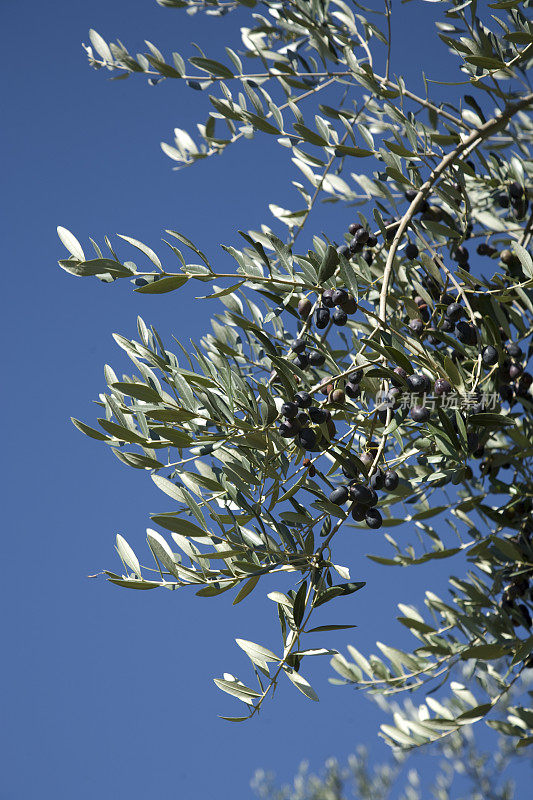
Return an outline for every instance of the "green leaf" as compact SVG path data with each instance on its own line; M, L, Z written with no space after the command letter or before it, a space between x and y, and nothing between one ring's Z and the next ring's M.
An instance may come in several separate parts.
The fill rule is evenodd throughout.
M323 283L333 276L335 269L339 262L339 256L334 246L328 245L326 252L323 258L319 269L318 280L319 283Z
M112 384L112 388L116 389L125 395L144 401L151 402L155 402L159 403L161 400L159 393L154 389L146 384L136 383L117 382Z
M533 279L533 260L529 252L522 246L516 242L512 242L512 247L514 251L519 259L524 271L528 277Z
M116 537L116 545L119 555L126 565L136 574L138 578L141 578L141 571L139 562L134 552L126 540L119 534Z
M253 591L259 580L261 576L253 576L243 584L232 603L234 606L240 602Z
M81 245L75 236L66 228L58 226L57 231L59 238L68 251L80 262L85 262L85 256Z
M509 647L495 643L490 644L476 645L467 648L461 654L461 658L465 660L473 658L484 660L488 660L500 658L509 653Z
M179 573L176 568L176 560L172 551L165 539L156 531L151 529L147 529L147 538L151 549L154 555L168 572L175 576L173 577L180 578Z
M199 538L209 537L210 534L187 519L183 517L161 514L157 514L150 517L153 523L173 532L181 535ZM182 497L179 502L184 502ZM153 474L153 478L158 477Z
M333 624L329 625L318 626L305 631L308 633L313 632L326 632L331 631L344 630L354 628L358 625L344 625L340 624L338 625Z
M218 61L207 58L199 57L193 57L189 59L191 64L204 71L215 76L230 79L234 77L233 72L226 66Z
M175 290L181 287L189 280L189 276L185 275L177 275L160 278L159 280L150 282L143 286L137 287L134 291L138 293L157 294L167 293Z
M161 269L162 267L161 263L158 257L153 250L146 245L139 241L131 237L125 235L117 234L118 237L122 239L129 243L148 257L157 267Z
M76 419L71 416L71 420L75 426L77 428L82 432L92 438L103 441L110 441L110 437Z
M319 699L312 687L299 673L284 665L283 671L291 681L305 696L314 701L318 702Z
M250 641L242 639L235 639L236 642L240 648L244 650L254 663L259 663L273 661L280 661L281 659L268 649L262 646Z

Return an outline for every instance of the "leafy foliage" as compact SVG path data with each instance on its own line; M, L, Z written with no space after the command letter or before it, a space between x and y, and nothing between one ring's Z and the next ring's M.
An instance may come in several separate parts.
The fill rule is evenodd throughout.
M163 150L180 168L222 152L242 138L274 135L303 177L293 183L300 197L296 210L270 205L276 227L240 233L245 245L223 245L236 264L234 272L216 273L207 256L181 232L166 230L166 257L131 236L120 237L148 266L124 259L106 238L106 255L95 241L90 259L72 232L58 229L69 256L58 263L68 272L109 282L127 277L140 294L174 292L191 280L212 284L204 299L218 299L225 309L212 317L212 331L192 347L169 351L154 327L138 319L138 342L114 335L135 369L120 378L106 366L107 391L99 396L101 431L74 419L81 432L104 442L125 465L149 471L158 488L169 497L169 510L153 515L147 541L156 567L143 566L123 536L116 539L124 573L105 572L111 583L137 589L194 587L205 598L232 591L235 603L244 601L267 573L293 577L291 590L269 592L281 625L280 651L237 639L252 665L254 686L227 673L215 683L246 706L241 720L254 716L283 675L311 700L318 697L299 669L304 658L328 654L344 682L384 695L412 690L436 679L447 686L448 696L398 711L381 732L391 745L406 748L438 740L490 715L489 724L523 745L533 742L533 712L524 701L499 718L501 702L532 662L532 397L527 363L532 354L533 264L529 248L533 234L532 94L526 80L533 57L533 29L524 0L491 3L491 15L478 13L476 2L444 2L437 35L458 60L458 83L470 90L453 105L415 94L390 70L390 3L373 10L338 0L214 2L161 0L160 5L221 15L238 8L250 19L237 50L227 47L224 64L200 52L187 62L177 52L168 57L147 41L147 53L134 55L91 30L87 51L91 65L123 78L138 72L153 82L175 79L207 94L208 118L195 135L179 129ZM401 524L417 535L418 545L402 544L386 533L392 557L370 556L385 566L412 566L465 551L471 568L466 576L451 578L448 603L427 591L425 615L402 604L400 621L419 641L411 653L378 644L383 657L366 657L350 646L349 659L317 642L316 633L346 628L345 622L311 627L314 608L363 590L365 582L334 560L338 532L361 525L389 529ZM358 207L351 233L314 236L308 252L298 252L296 243L319 199ZM476 691L451 678L466 661ZM449 530L443 535L431 523L440 516ZM354 172L354 159L365 159L365 172ZM470 270L471 246L477 246L474 275ZM490 276L479 273L482 258L490 265ZM448 400L452 391L461 399L456 409Z

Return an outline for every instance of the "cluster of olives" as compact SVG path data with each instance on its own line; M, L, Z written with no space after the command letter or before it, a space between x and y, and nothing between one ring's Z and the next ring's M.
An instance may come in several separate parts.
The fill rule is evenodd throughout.
M346 325L349 315L354 314L357 310L357 303L353 295L343 288L336 289L326 289L322 294L314 315L314 321L317 329L322 330L328 327L331 322L338 326L342 326ZM305 297L298 302L298 311L299 315L302 319L306 319L310 316L313 306L309 298Z
M348 484L337 487L329 494L329 501L340 507L349 501L351 503L350 512L353 519L358 522L365 521L368 527L375 529L381 528L383 522L382 515L376 507L379 501L377 490L383 489L388 492L392 492L398 487L399 481L398 474L391 470L384 471L378 467L368 481L368 485L353 478ZM371 453L364 453L361 459L367 465L371 464L373 460ZM347 478L354 473L352 469L342 468Z
M303 370L310 366L313 367L319 367L323 365L325 361L325 355L317 350L307 351L307 344L305 339L301 338L298 338L291 341L290 346L290 350L297 355L293 363L298 367Z
M505 351L509 357L504 359L499 366L498 372L500 380L500 395L503 401L508 402L511 407L518 398L525 398L529 396L529 390L533 382L533 377L529 372L525 371L522 363L523 353L520 347L515 343L510 343L505 346Z
M296 440L297 444L305 450L314 451L319 450L319 443L322 435L319 429L311 426L316 425L326 424L328 435L332 438L336 432L330 411L313 405L313 399L311 395L303 390L294 395L293 401L285 402L281 408L281 414L284 418L279 427L279 432L282 437Z
M372 263L373 257L371 250L377 245L378 239L367 231L361 223L353 223L349 225L348 232L351 238L348 244L344 244L337 248L338 254L343 256L348 259L361 252L366 248L363 257L369 265Z
M533 622L528 607L522 602L517 602L522 598L529 594L529 599L533 601L533 593L530 587L529 578L526 574L514 578L505 588L502 594L501 603L501 608L509 614L513 625L517 627L520 623L527 629L531 629Z
M515 218L520 220L524 218L527 212L529 205L528 193L525 187L514 181L506 187L506 191L498 193L494 199L497 206L507 209L512 207Z

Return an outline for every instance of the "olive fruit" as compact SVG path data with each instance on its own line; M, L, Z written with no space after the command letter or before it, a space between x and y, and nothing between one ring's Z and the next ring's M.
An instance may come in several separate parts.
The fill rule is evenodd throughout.
M305 458L302 462L303 463L301 464L307 468L307 473L310 478L314 477L316 474L316 470L315 466L311 462L309 458Z
M307 318L311 312L312 308L312 304L309 299L304 297L299 301L297 309L299 314L302 319L307 319Z
M413 373L413 374L407 376L406 381L409 389L414 393L422 393L427 390L427 380L425 375Z
M441 293L439 302L447 306L455 302L454 298L451 294L447 293Z
M408 259L415 259L419 255L419 251L418 247L414 244L412 243L408 243L405 249L405 254Z
M371 495L369 504L367 504L371 507L373 507L377 505L379 499L376 491L374 488L370 487L370 495Z
M509 187L509 193L511 197L517 199L521 199L523 195L523 188L520 184L516 182L512 182Z
M421 335L424 329L424 322L420 319L412 319L409 325L410 330L417 336Z
M290 347L292 351L298 354L302 353L305 349L306 345L306 341L301 338L291 340Z
M300 446L305 449L309 450L313 450L316 446L317 438L315 431L309 428L303 428L297 435L297 441Z
M456 325L457 339L458 337L459 341L466 345L472 345L476 344L477 340L477 331L473 324L469 323L465 321L459 321Z
M330 402L340 404L344 403L345 399L345 392L341 389L335 389L330 393L329 398Z
M361 390L359 384L347 383L345 387L345 392L348 397L354 399L360 396Z
M445 318L442 323L441 328L442 331L446 333L450 333L454 331L455 329L455 324L449 319Z
M379 529L382 525L383 521L381 513L375 508L369 508L366 512L365 517L365 521L368 527L372 529Z
M529 388L533 382L533 376L528 372L523 372L520 379L520 385L525 386L523 387Z
M297 435L300 430L300 425L299 420L295 419L293 420L289 420L280 424L279 431L280 435L285 438L293 438Z
M345 245L342 245L337 248L337 252L339 256L343 256L347 259L349 259L351 254L350 248L348 245L344 244Z
M364 227L359 223L351 223L348 228L349 233L353 236L355 235L357 231L361 230Z
M483 348L481 355L482 355L482 360L485 365L490 366L497 364L498 360L498 352L496 348L492 345L488 345Z
M372 248L376 246L378 242L378 238L372 235L370 235L366 243L367 247Z
M299 407L296 403L292 402L286 402L281 407L281 414L288 419L294 419L298 413Z
M309 353L309 364L313 366L322 366L325 362L325 355L317 351L313 351Z
M514 380L520 376L523 372L523 368L521 364L512 364L509 369L509 375L512 380Z
M342 326L346 325L348 318L347 314L342 308L337 308L332 315L332 320L334 324L338 326Z
M459 303L453 303L448 306L446 310L446 314L447 318L453 322L457 322L461 318L463 314L463 309Z
M348 314L354 314L357 310L357 303L353 295L349 294L347 300L341 304L342 310Z
M373 498L371 490L362 483L354 482L349 486L349 492L350 498L360 505L369 506L371 505Z
M367 510L365 507L354 503L351 510L351 514L353 519L358 522L362 522L365 518Z
M428 420L430 416L430 411L424 406L415 406L411 408L409 414L412 420L416 422L424 422Z
M333 291L332 295L332 299L333 305L337 306L340 305L348 300L348 293L345 289L337 289Z
M468 250L463 246L459 246L452 251L452 257L455 261L461 265L468 263L469 257Z
M322 293L321 300L322 305L328 308L332 308L334 306L333 297L334 289L327 289Z
M512 251L508 249L505 249L500 252L500 259L504 264L509 265L514 261L515 257Z
M309 356L305 353L301 353L296 356L294 363L297 367L303 370L308 366L309 360Z
M385 473L384 480L384 487L386 491L394 491L398 487L399 483L399 476L395 471L389 470Z
M361 453L359 457L359 459L363 465L367 468L371 466L374 460L374 455L371 453L366 451L362 453Z
M294 394L294 401L299 408L309 408L312 403L312 398L310 394L306 392L302 391Z
M312 406L308 410L308 414L312 422L319 424L325 422L328 418L328 412L324 409Z
M385 476L382 470L378 467L377 469L370 478L370 487L375 490L383 489Z
M362 245L367 243L370 236L369 232L365 229L361 227L354 234L354 238L358 243Z
M515 343L510 343L505 346L506 353L513 358L523 358L523 352L519 346Z
M348 499L349 494L347 487L342 486L335 489L330 493L329 497L329 501L337 505L341 505L345 503Z
M330 313L328 308L323 307L319 307L316 312L316 326L318 329L322 329L326 328L329 322L330 318Z

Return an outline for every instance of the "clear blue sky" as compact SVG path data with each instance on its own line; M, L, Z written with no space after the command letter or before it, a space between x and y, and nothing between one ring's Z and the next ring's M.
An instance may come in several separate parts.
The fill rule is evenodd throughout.
M313 705L288 684L250 725L229 725L215 716L240 711L211 681L225 671L246 676L249 662L233 641L239 636L277 647L278 634L265 588L235 608L227 594L213 601L187 592L130 592L85 576L119 564L113 550L115 533L122 533L141 554L149 514L167 507L147 473L126 468L105 447L80 435L68 421L71 415L93 423L97 415L92 400L104 389L103 364L127 368L111 333L134 337L138 313L165 335L199 339L215 306L191 302L201 284L162 297L136 296L125 281L110 285L72 278L56 266L64 251L55 234L57 224L71 229L82 241L120 232L141 239L163 254L159 239L166 227L185 232L216 260L219 243L237 243L237 229L252 229L268 218L268 202L297 203L287 183L286 158L265 135L207 163L176 173L159 148L160 140L171 141L172 129L205 121L207 105L202 95L170 80L152 88L139 76L115 83L89 68L81 46L93 26L107 39L121 38L135 53L147 38L164 49L193 55L189 42L238 45L236 17L220 20L163 9L150 0L79 1L57 0L53 3L2 3L4 80L3 93L3 312L6 372L2 391L4 440L7 444L3 538L3 722L1 800L125 798L139 800L156 791L170 798L249 798L249 780L255 768L268 767L287 779L305 756L316 770L332 754L343 760L359 742L375 739L380 714L362 695L326 684L331 671L327 661L311 663L308 674L322 701ZM371 648L376 637L401 645L403 634L393 622L398 601L419 603L426 583L445 590L438 568L388 571L364 559L364 552L386 552L379 534L346 534L340 550L355 579L367 580L368 588L342 604L341 617L360 626L347 637L331 634L331 646ZM434 8L417 2L399 8L394 47L397 69L415 77L422 62L430 75L446 79L451 60L428 34ZM338 237L350 218L350 211L327 207L318 213L316 227Z

